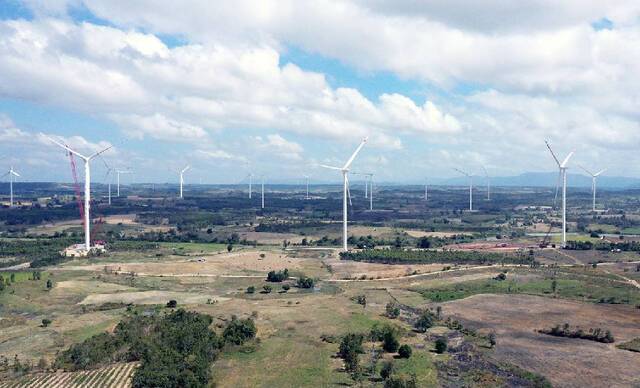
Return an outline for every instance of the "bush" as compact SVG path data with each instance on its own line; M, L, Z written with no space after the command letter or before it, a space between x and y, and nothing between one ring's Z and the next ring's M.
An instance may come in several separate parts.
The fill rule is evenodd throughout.
M256 329L254 321L250 318L248 318L243 320L233 319L225 329L223 333L223 338L225 342L230 343L237 345L243 344L246 340L254 338L256 334Z
M282 287L283 291L288 292L286 291L290 290L290 286L289 284L286 284L282 285Z
M281 282L287 279L288 279L289 275L288 269L285 268L283 271L278 271L278 272L271 270L267 275L267 281L272 282Z
M426 330L432 327L434 323L434 316L432 312L428 310L427 310L422 313L418 319L415 324L415 328L419 331L422 332L426 332Z
M415 376L408 377L402 376L396 376L391 376L385 381L384 388L417 388L417 381Z
M388 302L385 309L385 314L388 318L395 319L400 315L400 310L397 304L393 302Z
M169 308L176 308L177 306L177 301L175 300L171 300L167 302L166 307Z
M381 378L385 379L385 380L389 378L393 373L395 369L394 365L392 361L387 361L383 363L380 373Z
M297 286L300 288L309 289L314 287L314 281L312 278L304 277L306 276L301 276L297 281Z
M412 354L412 349L408 344L404 344L399 347L398 352L400 358L410 358Z
M47 318L43 318L45 319L42 319L41 323L42 325L40 326L44 327L48 327L52 322L53 321Z
M264 285L263 288L263 292L267 294L271 293L272 291L272 286L268 285Z
M251 294L255 293L256 289L255 286L249 286L248 288L247 286L246 293Z
M448 342L446 337L441 337L436 340L435 345L435 349L436 353L440 354L444 353L447 349L448 345Z

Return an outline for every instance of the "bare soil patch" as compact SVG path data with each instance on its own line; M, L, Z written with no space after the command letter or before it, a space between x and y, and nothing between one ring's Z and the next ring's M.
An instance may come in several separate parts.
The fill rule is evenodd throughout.
M499 360L512 363L545 376L551 381L554 386L563 387L608 386L612 387L633 386L640 383L640 378L637 373L640 367L640 354L618 349L612 344L604 344L586 340L553 337L535 332L536 330L566 323L584 328L598 327L611 330L616 340L616 344L640 336L640 311L631 306L587 304L571 301L524 295L477 295L466 299L442 304L445 315L451 315L462 321L465 325L485 332L493 330L497 333L498 344L494 354Z

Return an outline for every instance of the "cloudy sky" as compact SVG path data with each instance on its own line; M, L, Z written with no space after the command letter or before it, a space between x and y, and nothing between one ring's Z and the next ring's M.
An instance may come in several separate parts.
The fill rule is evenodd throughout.
M160 0L0 0L0 159L3 170L14 164L27 180L71 180L69 165L63 152L50 145L44 135L57 136L82 152L90 153L112 144L116 147L104 157L115 168L133 167L138 181L177 182L176 170L188 163L194 165L187 182L232 183L241 181L249 170L285 181L309 174L320 180L331 180L335 172L318 169L317 164L341 164L365 135L370 139L353 168L376 172L379 180L402 182L455 175L454 166L480 174L484 165L492 175L512 175L527 171L553 171L554 164L543 143L548 138L560 155L576 149L575 162L594 169L609 167L611 175L640 176L640 2L608 0L486 0L480 1L446 0L257 1ZM98 160L95 175L102 180L104 167Z

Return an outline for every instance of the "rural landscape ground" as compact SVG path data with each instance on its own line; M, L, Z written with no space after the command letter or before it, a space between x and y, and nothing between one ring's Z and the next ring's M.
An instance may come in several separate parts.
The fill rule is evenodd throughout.
M107 252L83 258L60 257L59 252L83 238L77 208L67 186L32 184L20 195L18 207L0 209L0 387L114 387L145 386L140 382L188 374L194 386L239 387L304 387L339 386L436 387L527 386L531 387L640 386L640 214L638 190L602 191L597 212L591 212L589 191L571 188L568 216L568 248L559 248L560 217L553 205L554 190L539 188L496 188L489 201L481 189L476 192L476 212L466 211L468 191L461 187L433 187L426 201L421 187L376 187L373 211L358 181L352 185L353 206L349 210L349 254L341 254L341 190L333 186L316 186L307 200L301 187L275 186L268 188L264 210L257 193L249 200L246 187L190 186L183 200L176 199L175 187L128 186L108 205L100 184L94 190L94 240L105 240ZM191 350L175 357L185 363L168 373L152 363L157 343L133 335L139 326L160 333L158 341L175 340L176 351L189 337L189 330L173 329L185 322L205 322L203 329L215 336L215 345L205 358Z

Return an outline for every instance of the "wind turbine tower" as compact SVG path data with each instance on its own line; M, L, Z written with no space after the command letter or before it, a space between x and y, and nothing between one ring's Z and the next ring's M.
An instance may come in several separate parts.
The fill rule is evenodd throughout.
M351 156L344 165L343 167L337 167L325 165L321 165L321 167L341 171L343 178L343 249L346 253L348 251L347 240L348 237L347 232L347 225L348 221L347 217L348 211L347 205L347 201L350 197L348 179L349 168L352 163L360 151L367 142L366 136Z
M606 171L606 169L604 169L596 173L592 173L584 167L580 166L581 169L583 170L592 177L592 211L596 213L596 195L597 183L597 179L600 175Z
M575 151L571 151L562 162L559 161L548 142L545 139L545 143L550 152L558 166L559 170L560 177L562 181L562 237L562 244L563 248L566 247L566 192L567 176L566 172L568 167L567 166L570 159L573 155Z
M13 168L13 166L11 166L9 171L2 176L3 177L8 175L9 176L10 190L10 207L13 207L14 203L13 198L13 183L15 178L13 177L20 177L20 176Z
M261 178L261 207L263 210L265 206L264 203L264 174Z
M131 174L132 172L132 171L128 169L126 170L115 170L117 175L117 197L120 197L120 174Z
M182 199L183 199L183 191L184 177L184 173L190 169L190 165L186 165L180 172L180 194L179 198Z
M306 175L304 177L306 181L306 195L305 199L308 200L309 200L309 177L310 176Z
M97 156L105 152L113 147L112 145L89 156L85 156L65 145L49 137L48 138L52 142L64 149L68 152L77 156L83 160L85 169L84 206L84 223L85 245L87 252L91 250L90 219L90 187L91 183L90 172L90 162Z
M469 178L469 211L473 211L473 179L472 175L462 170L455 168L453 169L457 171Z

